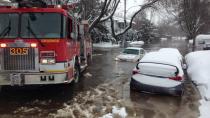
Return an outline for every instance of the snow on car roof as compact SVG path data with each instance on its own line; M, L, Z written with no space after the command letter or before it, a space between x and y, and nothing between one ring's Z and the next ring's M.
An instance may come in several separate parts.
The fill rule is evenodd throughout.
M197 42L199 40L209 39L210 41L210 35L202 34L198 35L196 37Z
M181 54L178 49L174 48L161 48L159 51L159 52L164 53L168 55L177 55L180 60L182 60L183 56Z
M180 66L180 59L177 55L173 55L165 53L157 52L149 52L151 53L147 53L140 61L141 62L150 62L159 63L170 64L176 66Z
M140 50L144 48L132 47L128 47L125 49L129 49Z

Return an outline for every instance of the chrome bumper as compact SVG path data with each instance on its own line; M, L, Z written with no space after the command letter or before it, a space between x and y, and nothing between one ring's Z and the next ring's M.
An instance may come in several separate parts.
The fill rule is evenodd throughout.
M67 79L67 73L0 73L0 85L9 85L13 86L18 85L16 86L31 85L41 85L52 84L56 84L69 83L69 81Z

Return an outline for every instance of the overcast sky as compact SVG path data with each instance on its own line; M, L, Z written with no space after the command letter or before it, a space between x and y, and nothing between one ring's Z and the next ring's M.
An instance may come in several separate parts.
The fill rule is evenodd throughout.
M126 7L128 14L127 13L128 17L130 13L131 14L136 11L139 7L140 6L137 6L142 4L144 0L126 0L127 2L127 6L126 4L127 9ZM119 14L123 15L124 9L124 0L121 0L121 1L116 12L116 14L118 14L121 15Z
M139 8L139 5L142 5L143 4L145 0L126 0L127 2L126 8L127 10L127 15L126 15L128 19L136 10L140 9ZM160 16L160 15L157 11L157 13L149 11L147 11L147 18L153 22L153 23L157 24L162 20L160 19L164 19L165 18L160 18L164 16ZM124 15L124 0L121 0L121 1L116 12L116 15L119 16L123 17ZM151 14L152 12L152 16Z

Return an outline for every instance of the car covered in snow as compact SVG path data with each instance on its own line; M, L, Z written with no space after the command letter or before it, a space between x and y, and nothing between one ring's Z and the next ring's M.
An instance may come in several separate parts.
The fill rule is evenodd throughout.
M116 56L115 60L128 61L137 62L138 61L145 55L146 51L142 48L132 47L127 47L129 48L125 48L121 54L117 56Z
M158 93L169 94L174 95L181 96L183 92L184 80L184 73L182 69L182 60L180 60L180 56L181 54L165 51L168 49L160 50L161 51L147 53L139 62L133 70L133 74L131 78L130 85L131 90L136 90L145 92Z

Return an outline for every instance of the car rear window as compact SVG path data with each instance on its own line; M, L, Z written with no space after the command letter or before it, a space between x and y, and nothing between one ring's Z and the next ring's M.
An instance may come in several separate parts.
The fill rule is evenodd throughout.
M149 76L165 77L175 77L178 73L178 68L176 66L165 64L160 63L144 62L146 63L142 62L137 65L138 70L139 68L140 74L151 75Z
M131 49L126 49L122 52L126 54L131 54L138 55L139 54L139 50Z

